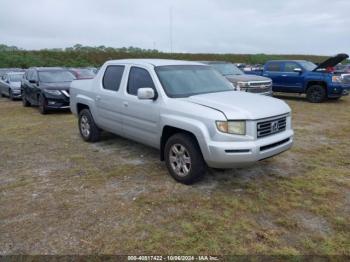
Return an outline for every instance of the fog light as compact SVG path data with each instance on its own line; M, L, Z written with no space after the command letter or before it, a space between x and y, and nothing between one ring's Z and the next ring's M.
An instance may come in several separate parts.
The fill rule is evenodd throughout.
M54 101L48 101L48 104L51 105L55 105L57 103Z

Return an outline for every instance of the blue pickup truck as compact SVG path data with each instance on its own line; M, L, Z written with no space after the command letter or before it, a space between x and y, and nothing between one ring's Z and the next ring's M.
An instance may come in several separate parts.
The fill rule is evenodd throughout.
M349 94L350 88L350 74L346 74L338 75L331 71L330 69L349 57L347 54L338 54L317 65L311 62L303 60L271 60L266 63L262 71L255 71L256 74L271 78L273 82L273 92L281 92L305 94L307 98L310 102L317 103L321 102L327 99L338 99L343 96Z

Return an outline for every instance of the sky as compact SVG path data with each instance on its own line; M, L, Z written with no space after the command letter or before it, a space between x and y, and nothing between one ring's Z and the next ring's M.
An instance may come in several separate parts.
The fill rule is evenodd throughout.
M63 48L79 44L93 46L127 47L132 46L169 52L214 53L255 53L278 54L307 54L330 55L343 52L350 53L350 0L200 0L0 0L0 43L17 46L26 49Z

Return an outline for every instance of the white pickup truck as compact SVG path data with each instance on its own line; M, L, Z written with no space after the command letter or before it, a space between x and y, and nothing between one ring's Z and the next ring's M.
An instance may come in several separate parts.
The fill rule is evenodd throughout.
M189 184L197 180L205 174L207 166L214 168L231 168L244 166L271 157L291 148L293 141L293 131L291 125L291 110L285 102L274 98L248 93L236 92L227 80L209 66L200 63L183 61L152 59L111 60L104 64L95 78L91 80L77 80L72 82L70 92L70 109L79 119L79 130L84 141L94 142L99 140L101 130L105 130L124 137L160 149L160 159L165 161L168 169L173 178L182 183Z

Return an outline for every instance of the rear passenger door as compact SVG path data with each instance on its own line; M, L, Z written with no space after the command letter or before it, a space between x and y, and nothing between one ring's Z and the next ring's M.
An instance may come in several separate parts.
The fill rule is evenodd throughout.
M275 61L277 62L270 62L265 65L263 76L265 76L271 78L273 83L273 91L278 92L283 92L284 90L282 74L282 64L283 63Z
M154 147L158 147L159 143L159 125L158 127L159 119L159 100L140 100L137 96L138 89L148 87L154 89L157 95L157 92L151 72L145 68L138 66L131 66L129 73L127 87L124 91L123 108L123 135L129 138Z
M95 97L96 108L98 116L95 118L98 125L102 128L111 132L121 135L122 133L122 101L120 87L122 83L125 69L125 66L121 65L109 65L106 69L103 77L101 85L98 92Z

